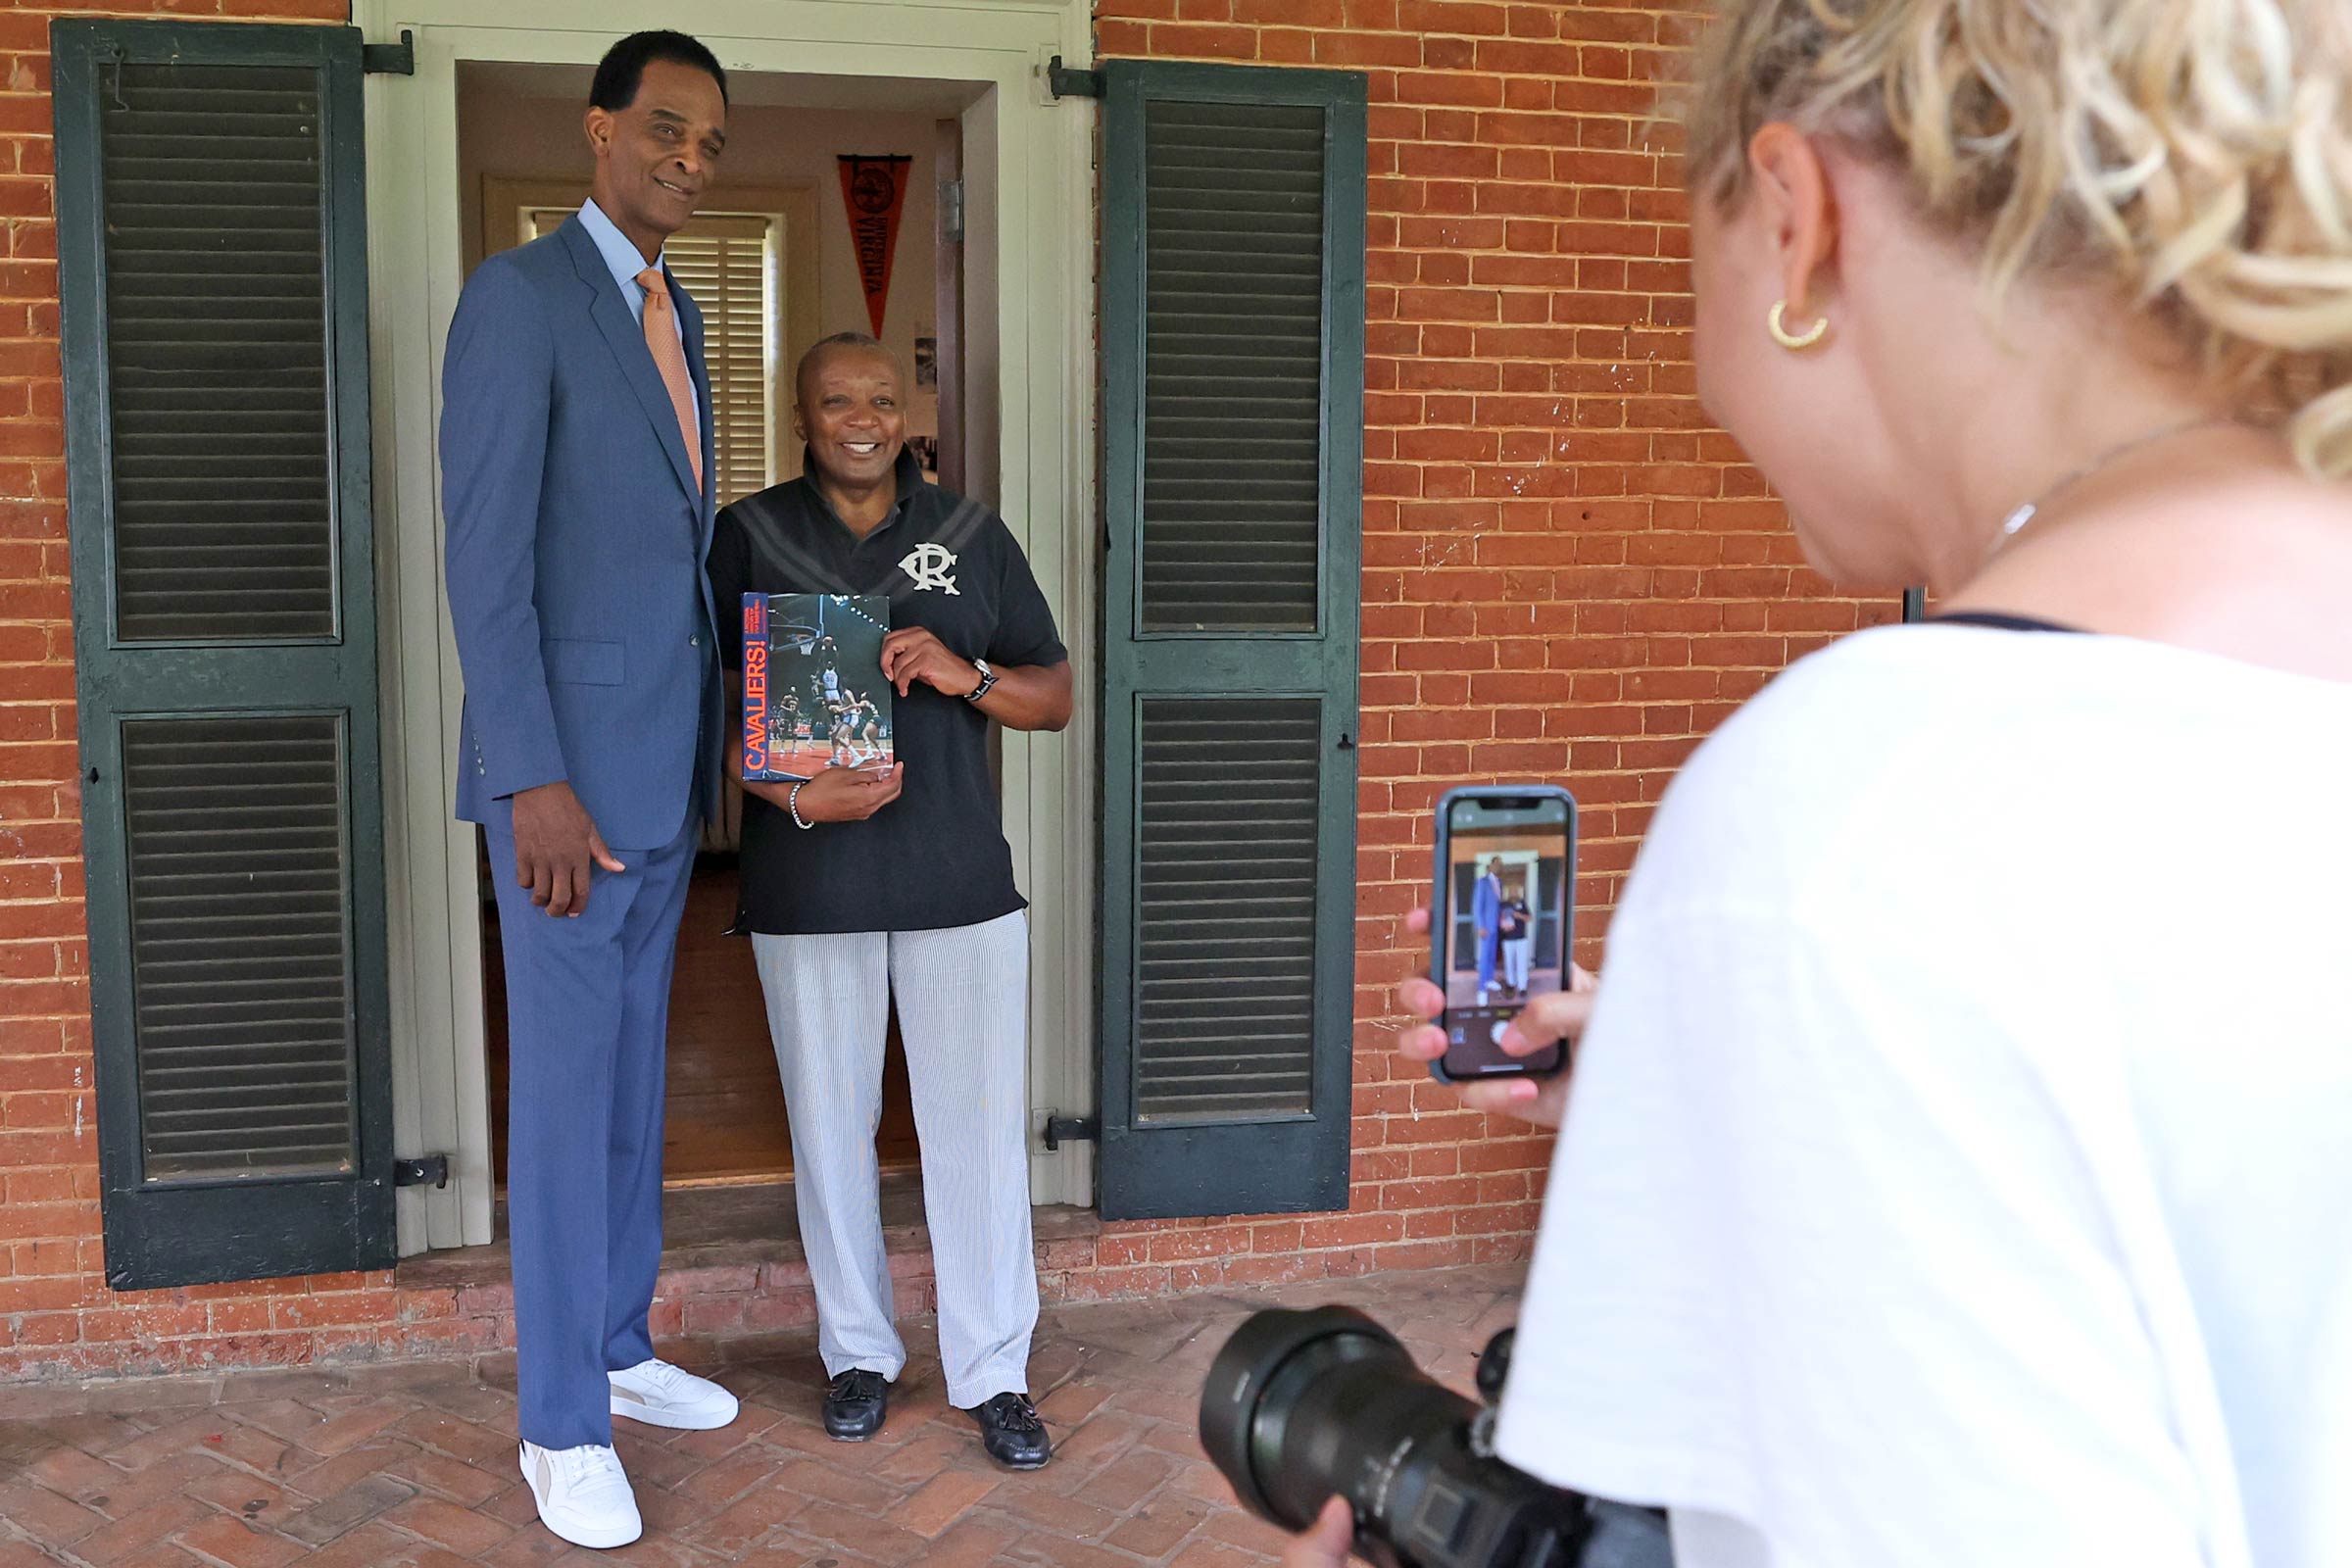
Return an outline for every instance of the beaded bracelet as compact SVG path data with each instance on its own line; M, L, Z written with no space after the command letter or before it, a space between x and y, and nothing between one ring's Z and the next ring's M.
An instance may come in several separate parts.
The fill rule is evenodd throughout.
M788 811L795 825L804 830L813 829L814 824L802 818L797 808L798 796L808 781L797 781L789 793L787 802Z

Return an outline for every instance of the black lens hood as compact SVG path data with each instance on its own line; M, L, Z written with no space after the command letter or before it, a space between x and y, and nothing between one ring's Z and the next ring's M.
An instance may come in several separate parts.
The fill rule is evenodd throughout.
M1333 1305L1301 1310L1272 1309L1253 1314L1236 1331L1216 1356L1202 1388L1200 1427L1206 1455L1235 1487L1242 1502L1260 1517L1276 1517L1276 1508L1261 1487L1253 1458L1252 1432L1263 1396L1281 1367L1319 1342L1340 1337L1368 1338L1404 1354L1400 1342L1375 1320L1354 1308Z

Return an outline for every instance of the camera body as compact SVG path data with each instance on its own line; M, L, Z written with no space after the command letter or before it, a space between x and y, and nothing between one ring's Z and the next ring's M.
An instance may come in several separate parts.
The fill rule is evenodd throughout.
M1494 1456L1487 1441L1493 1410L1425 1377L1396 1338L1360 1311L1335 1307L1256 1312L1239 1328L1214 1360L1202 1394L1200 1424L1203 1446L1248 1508L1290 1530L1304 1530L1334 1494L1347 1496L1356 1516L1357 1550L1385 1568L1573 1568L1591 1527L1588 1499L1544 1484ZM1478 1384L1488 1401L1498 1395L1506 1369L1511 1330L1502 1332L1481 1357Z

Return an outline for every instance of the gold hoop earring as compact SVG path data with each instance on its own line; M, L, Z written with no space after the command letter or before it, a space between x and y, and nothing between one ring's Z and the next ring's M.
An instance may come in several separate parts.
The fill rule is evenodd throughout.
M1802 334L1790 333L1786 324L1787 300L1781 300L1773 306L1768 317L1768 329L1776 343L1789 351L1803 351L1820 343L1828 331L1829 323L1826 314Z

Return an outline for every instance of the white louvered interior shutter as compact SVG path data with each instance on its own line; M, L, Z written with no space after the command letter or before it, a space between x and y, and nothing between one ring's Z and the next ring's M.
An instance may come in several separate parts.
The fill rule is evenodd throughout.
M704 314L706 357L712 390L717 467L715 495L721 507L766 487L777 478L774 332L778 316L771 299L776 220L764 215L703 215L667 241L663 252L669 269Z

